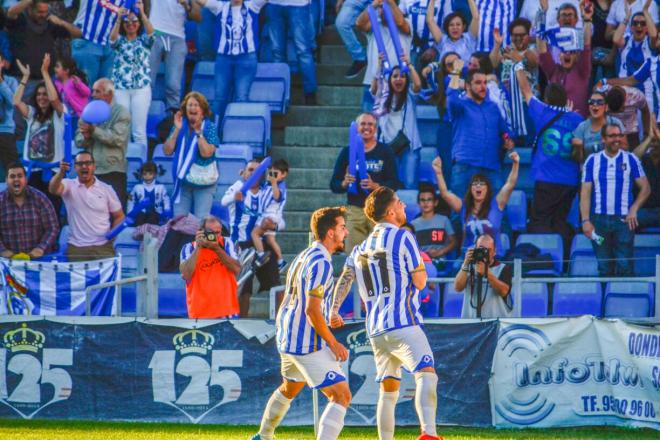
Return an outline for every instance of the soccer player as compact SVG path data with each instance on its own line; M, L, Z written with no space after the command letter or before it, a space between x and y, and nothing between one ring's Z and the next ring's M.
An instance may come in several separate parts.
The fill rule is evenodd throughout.
M329 315L334 280L332 275L331 254L344 250L344 240L348 233L345 221L345 207L317 209L311 216L310 227L316 241L294 259L288 271L284 298L276 319L278 352L280 352L283 383L272 395L265 408L259 432L252 440L272 440L276 428L287 413L292 401L306 385L320 389L330 400L321 417L317 440L336 440L343 427L345 414L351 399L350 389L340 365L348 356L348 350L335 339L326 322Z
M414 374L416 383L415 406L420 421L422 433L417 440L438 439L436 431L437 382L433 354L426 336L421 327L422 317L419 311L420 302L419 291L426 286L427 276L414 236L400 226L406 223L405 207L394 191L386 187L379 187L366 198L364 210L367 217L376 224L372 232L363 243L355 247L348 258L335 290L330 323L333 328L344 324L338 313L339 307L348 294L353 280L357 279L359 293L366 307L366 326L374 354L377 373L376 380L380 382L380 392L377 407L377 426L380 440L390 440L394 439L395 419L395 408L399 395L401 367Z

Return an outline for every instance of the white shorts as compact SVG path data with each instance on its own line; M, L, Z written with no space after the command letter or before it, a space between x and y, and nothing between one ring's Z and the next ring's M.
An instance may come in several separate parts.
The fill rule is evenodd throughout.
M401 379L401 369L402 365L409 373L414 373L425 367L434 367L434 361L433 352L430 347L427 337L420 326L416 325L393 330L377 336L370 338L376 365L376 381L380 382L387 378Z
M330 349L326 346L320 350L306 355L297 355L285 353L280 353L281 361L281 375L286 379L292 382L306 382L311 388L320 389L346 380L346 377L339 363Z
M266 212L260 216L257 222L257 226L261 227L264 219L270 219L276 226L276 231L280 231L284 230L286 225L284 220L282 216L276 213L272 213ZM275 231L268 230L263 235L275 235Z

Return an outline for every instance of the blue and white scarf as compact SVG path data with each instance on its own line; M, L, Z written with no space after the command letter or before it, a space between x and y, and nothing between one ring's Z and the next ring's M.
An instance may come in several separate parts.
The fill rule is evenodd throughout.
M198 156L198 137L195 131L191 131L189 136L189 125L187 119L184 118L181 129L177 137L176 142L175 156L172 165L173 167L172 172L175 178L174 187L172 198L174 203L179 202L181 187L191 167ZM206 119L202 122L201 131L203 134L206 123Z

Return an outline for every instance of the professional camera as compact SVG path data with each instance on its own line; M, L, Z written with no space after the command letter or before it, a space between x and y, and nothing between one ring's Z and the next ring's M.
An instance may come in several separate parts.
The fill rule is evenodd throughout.
M204 235L207 241L217 241L217 234L213 231L209 230L205 230L204 233Z
M485 247L475 247L472 254L472 258L470 262L471 264L475 264L479 262L483 262L488 263L489 259L489 249Z

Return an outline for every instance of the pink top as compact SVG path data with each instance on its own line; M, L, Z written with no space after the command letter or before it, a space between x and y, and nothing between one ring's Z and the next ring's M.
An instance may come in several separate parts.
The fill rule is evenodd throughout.
M89 88L81 79L76 76L72 76L66 84L63 84L60 80L55 80L55 86L58 92L61 96L64 104L69 108L73 110L77 116L80 116L85 106L88 102L91 92Z
M626 94L623 110L619 113L609 112L610 115L620 119L624 126L624 134L638 133L639 131L637 113L648 106L644 93L638 89L633 87L623 86ZM610 90L612 88L606 85L606 90Z
M108 241L104 236L111 229L110 213L120 211L122 207L117 195L112 187L96 178L94 183L88 188L80 182L76 179L63 179L62 183L64 187L62 197L66 207L70 229L69 243L75 246L95 246L104 244Z

